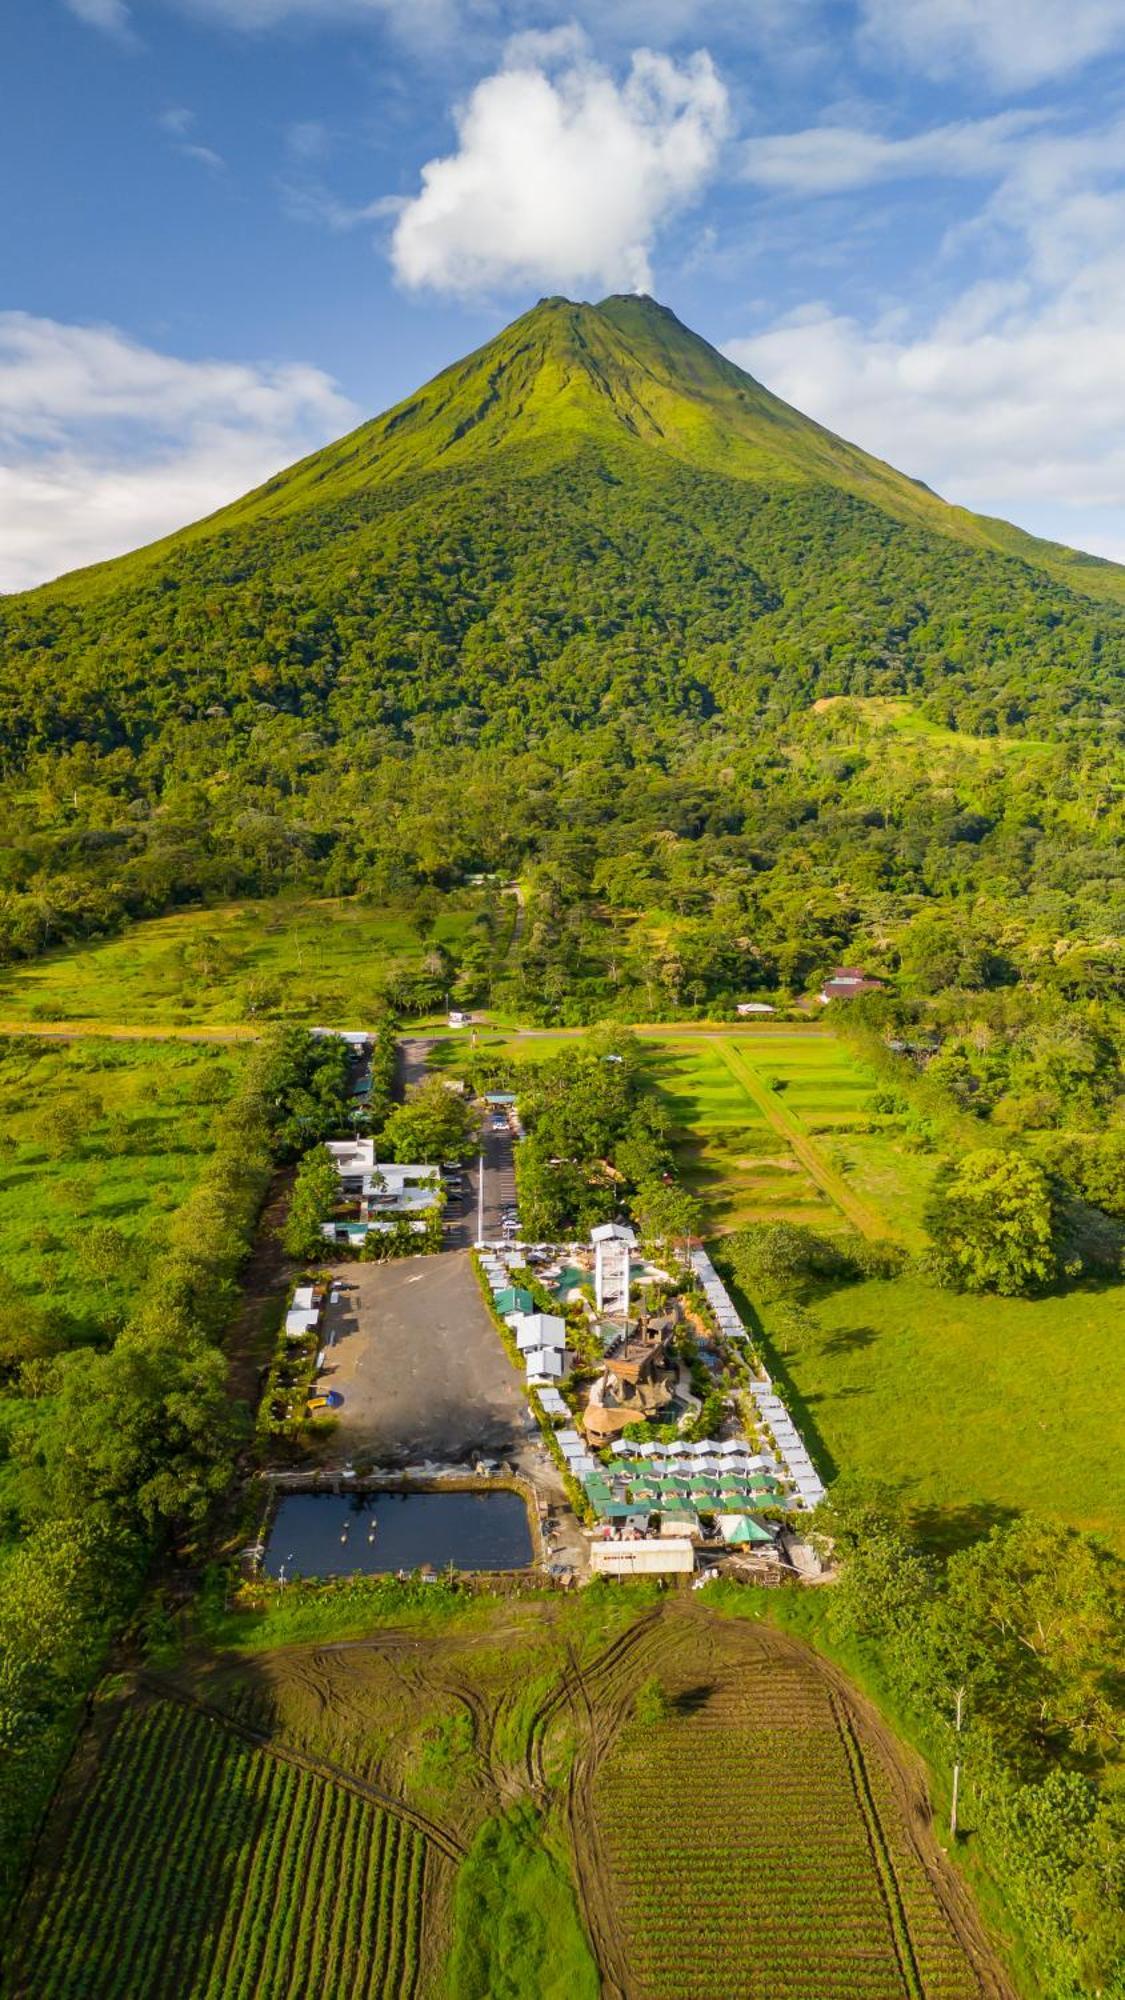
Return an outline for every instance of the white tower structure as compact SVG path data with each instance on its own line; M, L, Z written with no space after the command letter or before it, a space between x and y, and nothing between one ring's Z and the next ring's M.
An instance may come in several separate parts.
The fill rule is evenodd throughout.
M597 1311L609 1319L627 1321L629 1310L630 1274L631 1255L636 1243L634 1232L625 1225L610 1223L595 1228L591 1234L595 1255L595 1295Z

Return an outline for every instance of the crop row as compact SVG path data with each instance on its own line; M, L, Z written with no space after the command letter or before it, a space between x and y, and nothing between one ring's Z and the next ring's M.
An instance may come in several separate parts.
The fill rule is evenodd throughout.
M817 2000L909 2000L911 1967L900 1958L882 1874L883 1850L873 1852L869 1828L857 1802L854 1777L825 1689L810 1678L782 1670L775 1679L752 1674L712 1681L707 1701L687 1714L670 1713L654 1730L629 1727L599 1774L595 1802L627 1951L643 2000L713 2000L718 1976L728 1999L815 1996Z
M247 1747L214 1723L177 1705L163 1704L125 1712L79 1808L37 1910L13 1956L13 1994L50 2000L210 2000L302 2000L312 1991L329 2000L408 2000L414 1989L419 1958L426 1842L411 1827L346 1790Z

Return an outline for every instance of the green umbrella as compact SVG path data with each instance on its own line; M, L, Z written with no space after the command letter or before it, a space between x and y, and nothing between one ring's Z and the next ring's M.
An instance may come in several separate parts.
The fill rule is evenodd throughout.
M729 1522L721 1527L724 1541L731 1545L756 1544L768 1543L773 1540L768 1531L748 1515L744 1515L735 1522Z

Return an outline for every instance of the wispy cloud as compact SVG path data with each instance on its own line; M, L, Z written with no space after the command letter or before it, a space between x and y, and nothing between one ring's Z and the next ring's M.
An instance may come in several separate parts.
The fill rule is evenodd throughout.
M136 37L132 27L130 11L124 0L65 0L69 9L79 20L118 41L123 47L136 46Z
M223 156L212 148L202 144L192 142L179 145L176 150L181 156L195 161L213 171L224 171L226 166Z
M1018 110L979 120L957 121L897 139L854 126L828 124L747 140L741 151L741 177L764 188L801 196L850 192L882 182L924 177L983 178L1007 173L1013 162L1015 143L1041 128L1049 116L1046 112Z
M331 148L331 136L326 125L320 120L305 120L290 124L285 133L286 152L297 162L310 162L324 158Z
M282 197L285 210L294 220L317 224L337 234L345 234L366 225L399 217L407 203L404 197L382 196L365 203L348 203L319 182L282 183Z
M1125 44L1125 11L1120 0L860 0L861 31L869 51L881 57L890 55L923 72L943 79L954 77L989 83L1000 89L1019 89L1060 77Z
M182 136L190 130L195 122L196 114L192 109L180 105L168 107L159 114L158 122L165 131L176 136Z
M0 589L16 589L151 540L232 500L295 458L345 430L358 415L327 374L302 364L250 364L215 360L189 361L143 346L112 327L83 327L18 313L0 314L0 511L5 521Z
M159 114L157 122L174 141L172 150L180 156L194 161L212 171L225 171L226 161L218 151L207 145L187 137L196 124L196 115L193 109L181 105L169 107Z

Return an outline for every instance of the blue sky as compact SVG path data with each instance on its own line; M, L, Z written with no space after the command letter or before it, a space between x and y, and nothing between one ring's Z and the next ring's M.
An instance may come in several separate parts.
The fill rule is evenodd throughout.
M960 502L1125 561L1125 0L580 0L569 8L537 0L7 0L0 152L8 198L0 231L0 590L140 543L206 511L402 395L550 290L595 299L612 290L647 288L789 400Z

